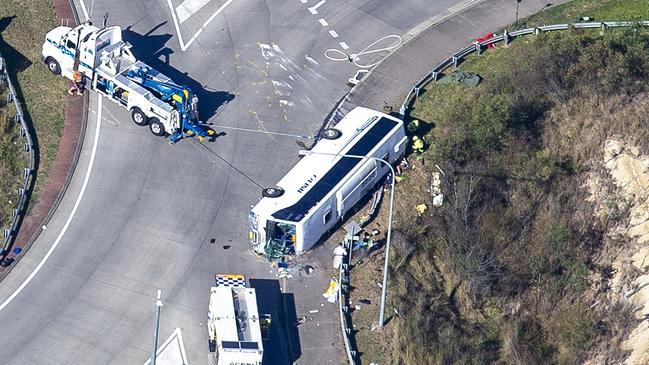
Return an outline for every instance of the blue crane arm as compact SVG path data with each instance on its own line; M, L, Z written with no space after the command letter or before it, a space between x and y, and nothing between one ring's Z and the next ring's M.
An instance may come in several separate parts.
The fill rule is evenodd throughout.
M178 85L153 79L149 72L148 68L142 67L135 70L129 70L127 74L128 78L137 78L141 79L140 84L151 91L159 94L162 100L170 103L177 108L180 114L181 122L181 128L170 136L170 142L173 143L186 136L196 135L201 141L207 136L211 136L215 134L214 130L201 123L198 118L198 99L188 87Z

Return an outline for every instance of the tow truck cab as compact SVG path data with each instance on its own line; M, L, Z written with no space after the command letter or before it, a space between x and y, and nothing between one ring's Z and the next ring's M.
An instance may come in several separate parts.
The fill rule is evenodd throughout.
M51 71L56 74L60 74L66 78L71 79L74 68L75 56L79 61L78 70L84 74L87 78L92 78L93 70L99 66L101 51L107 47L122 42L121 28L116 26L100 29L88 23L84 23L74 28L62 26L57 27L47 33L45 41L42 48L41 57L41 61L46 64ZM134 61L134 56L130 55Z

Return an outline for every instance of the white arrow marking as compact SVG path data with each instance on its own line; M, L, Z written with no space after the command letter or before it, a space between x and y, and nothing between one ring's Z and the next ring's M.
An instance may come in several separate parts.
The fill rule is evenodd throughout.
M186 51L188 48L196 39L213 19L223 11L227 6L231 4L233 0L229 0L224 3L221 7L206 20L200 28L189 41L185 44L183 40L181 32L179 26L178 18L171 2L171 0L167 0L168 5L171 11L172 18L178 35L180 45L182 51Z
M179 21L181 24L189 18L208 3L211 1L209 0L184 0L177 8L176 6L176 11Z
M308 10L314 15L318 14L317 9L319 7L325 3L326 3L326 0L322 0L318 3L312 7L308 8Z
M180 328L176 328L169 337L158 349L156 353L156 364L161 365L188 365L188 361ZM148 359L143 365L149 365L152 359Z

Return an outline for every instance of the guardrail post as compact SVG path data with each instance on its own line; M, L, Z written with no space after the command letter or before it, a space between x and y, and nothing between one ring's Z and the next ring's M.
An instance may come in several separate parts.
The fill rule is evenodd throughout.
M432 71L432 77L435 82L437 82L439 79L439 72L435 71Z
M455 56L452 56L453 66L455 68L459 67L458 66L459 58Z
M608 27L606 24L607 23L601 22L600 25L600 35L604 35L605 31Z
M26 179L28 178L31 172L29 168L24 168L24 173L23 178Z
M508 31L506 30L504 30L503 36L503 40L505 45L508 45L510 41L510 36Z
M3 233L3 237L5 241L8 237L9 237L11 233L11 229L4 229Z
M541 33L541 29L537 27L535 27L534 30L534 34L537 35L540 33Z
M24 150L25 152L29 152L30 148L30 145L27 143L25 143L24 146Z
M482 44L481 46L480 42L475 41L477 42L474 42L475 48L476 53L479 55L483 54L482 53Z

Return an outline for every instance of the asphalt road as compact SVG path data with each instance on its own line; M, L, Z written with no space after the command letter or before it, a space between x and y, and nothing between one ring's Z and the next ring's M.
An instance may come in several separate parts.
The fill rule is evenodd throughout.
M260 305L277 319L265 364L337 364L343 362L335 305L322 306L321 293L328 280L322 263L313 263L319 268L312 276L278 281L268 263L248 251L246 223L247 210L260 198L261 187L273 186L297 159L295 138L220 129L224 126L306 135L316 132L337 101L349 90L345 83L358 68L348 61L330 61L324 51L334 47L352 55L387 35L405 36L422 24L451 10L460 1L390 0L343 1L287 0L211 0L191 14L177 10L181 0L106 1L75 1L80 15L86 11L97 25L108 11L108 24L122 26L136 56L180 83L188 84L201 98L201 118L215 124L215 130L227 132L214 142L202 144L187 139L173 146L132 123L126 111L105 100L101 106L95 94L91 98L88 128L82 154L68 193L40 238L0 287L0 343L4 364L143 364L150 356L155 290L162 289L164 304L160 329L161 342L177 328L181 328L189 364L205 364L208 356L205 323L209 287L215 272L241 273L254 280L260 292ZM292 317L305 315L312 308L320 311L296 333ZM363 62L373 62L386 55L388 51L361 57Z

